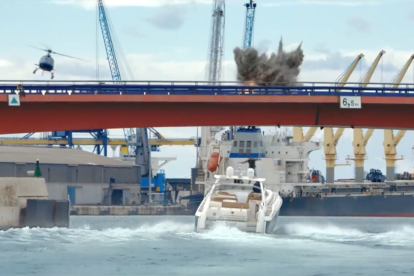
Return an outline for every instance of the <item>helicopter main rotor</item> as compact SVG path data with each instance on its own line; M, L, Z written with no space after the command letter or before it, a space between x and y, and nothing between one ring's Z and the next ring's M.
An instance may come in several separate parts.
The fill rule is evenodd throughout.
M50 49L44 49L29 45L27 46L43 51L47 52L49 54L53 54L63 56L70 58L71 58L87 62L89 61L83 59L67 55L55 52Z

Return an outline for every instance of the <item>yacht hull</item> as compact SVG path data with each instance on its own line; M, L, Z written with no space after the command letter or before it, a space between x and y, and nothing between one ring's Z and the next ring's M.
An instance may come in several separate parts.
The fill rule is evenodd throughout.
M198 217L195 217L195 232L202 233L213 230L216 226L224 226L230 228L235 228L239 230L240 231L246 232L257 233L256 228L257 230L257 223L241 222L230 221L212 220L207 220L205 224L205 228L198 228ZM262 234L272 234L276 228L278 217L279 211L276 216L275 215L271 221L266 221L265 220Z

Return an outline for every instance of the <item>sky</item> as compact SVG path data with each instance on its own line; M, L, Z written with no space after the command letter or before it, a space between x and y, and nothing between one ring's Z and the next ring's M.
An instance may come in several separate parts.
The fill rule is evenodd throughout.
M302 40L305 57L299 80L305 82L324 82L335 81L360 53L364 53L364 58L349 80L357 82L381 50L387 51L371 81L376 82L390 82L414 52L414 36L410 35L414 26L414 2L410 0L387 1L383 0L258 0L254 28L253 45L261 52L276 51L281 36L286 50L296 48ZM28 47L52 48L55 52L86 59L89 63L55 55L55 80L110 80L110 73L97 17L96 0L1 0L0 5L0 22L3 41L0 47L0 75L2 80L49 80L50 75L32 74L36 64L42 55L41 51ZM122 55L131 72L123 70L124 80L177 80L200 81L206 80L212 5L214 0L104 0L116 35L118 60ZM226 0L225 49L222 80L236 81L236 70L232 52L235 46L242 46L246 0ZM190 177L190 168L195 166L196 148L192 146L164 146L154 156L176 156L177 160L164 167L168 178ZM383 131L377 129L367 146L367 159L364 169L379 168L385 172L385 163L382 143ZM404 160L397 163L397 172L412 171L414 166L413 153L414 134L410 130L397 147L398 154L404 156ZM338 163L344 163L347 156L352 156L352 129L347 129L337 145ZM162 128L156 129L168 138L187 138L196 136L196 127L182 128ZM325 163L322 149L311 154L310 167L325 172ZM352 166L336 168L336 178L354 178L354 169L351 161ZM402 83L414 83L414 68L412 64ZM122 138L122 130L110 130L111 137ZM318 131L314 137L314 141L323 139L322 131ZM262 127L267 132L275 132L275 127Z

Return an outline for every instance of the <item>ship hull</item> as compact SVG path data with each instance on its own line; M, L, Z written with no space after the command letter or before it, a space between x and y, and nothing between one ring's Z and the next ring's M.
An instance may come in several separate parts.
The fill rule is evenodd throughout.
M394 195L392 196L377 196L333 197L282 197L283 201L280 211L280 216L328 216L361 217L414 217L414 195ZM189 203L188 207L194 210L195 213L201 201L193 200L195 201Z
M414 217L414 196L410 195L394 195L392 196L377 196L333 197L295 197L297 198L287 197L283 197L283 204L280 212L280 216L342 216L365 217Z

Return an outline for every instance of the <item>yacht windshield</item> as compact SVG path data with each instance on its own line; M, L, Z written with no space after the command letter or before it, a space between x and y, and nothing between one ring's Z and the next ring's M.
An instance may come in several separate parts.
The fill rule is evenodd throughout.
M249 190L249 191L253 189L253 183L249 184L244 184L236 183L238 184L232 183L218 183L215 190L217 191L226 190Z

